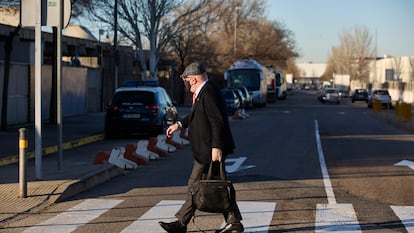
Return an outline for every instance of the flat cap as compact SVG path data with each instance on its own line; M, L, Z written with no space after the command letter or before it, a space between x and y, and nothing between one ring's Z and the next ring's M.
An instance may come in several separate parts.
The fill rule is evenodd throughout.
M201 63L197 62L194 62L189 65L188 65L184 71L181 75L181 76L179 77L184 78L189 75L198 75L202 74L206 72L205 65Z

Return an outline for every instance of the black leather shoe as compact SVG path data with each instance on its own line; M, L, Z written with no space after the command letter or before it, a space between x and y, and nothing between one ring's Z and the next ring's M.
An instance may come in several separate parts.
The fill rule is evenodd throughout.
M187 231L187 226L178 221L174 221L174 222L167 223L160 221L159 223L161 227L169 233L186 233Z
M216 233L241 233L245 230L244 229L243 225L239 222L237 223L232 223L228 224L223 228L219 230L216 231Z

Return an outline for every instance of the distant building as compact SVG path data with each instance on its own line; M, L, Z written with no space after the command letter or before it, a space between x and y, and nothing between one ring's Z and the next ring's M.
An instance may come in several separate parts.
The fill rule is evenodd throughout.
M324 73L327 65L322 63L298 63L296 64L299 70L299 75L295 77L293 77L293 82L296 86L303 87L312 87L314 88L320 85L320 78Z
M395 57L391 57L387 56L380 60L370 62L370 70L369 83L383 83L389 81L398 81L408 83L406 82L414 81L414 56Z

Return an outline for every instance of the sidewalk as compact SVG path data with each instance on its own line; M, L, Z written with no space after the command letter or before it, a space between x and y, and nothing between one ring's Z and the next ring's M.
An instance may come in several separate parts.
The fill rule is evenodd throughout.
M19 163L12 163L18 160L18 128L12 129L7 132L0 132L0 144L1 148L0 155L0 225L7 220L15 217L20 214L25 213L37 207L60 201L88 189L113 177L122 174L124 171L110 164L93 165L93 160L97 151L102 150L111 150L101 142L99 146L99 141L103 139L104 117L104 113L96 113L74 117L70 117L63 119L62 127L63 135L62 139L64 149L62 159L61 170L58 169L58 157L56 152L57 136L57 127L49 124L43 124L42 129L42 141L44 154L41 164L41 180L36 180L35 173L35 159L29 159L27 166L27 198L19 198L20 189L19 182ZM34 151L34 126L27 126L27 136L29 143L29 147L28 151ZM98 141L96 146L92 148L84 147L77 147Z
M123 174L124 170L110 164L100 164L94 165L93 162L98 151L110 151L113 147L122 146L119 140L103 140L104 120L105 112L63 118L62 129L63 133L62 140L63 151L61 168L58 170L57 139L57 127L49 124L42 124L42 138L43 150L41 180L37 180L35 174L35 159L29 159L27 166L27 198L19 198L20 188L19 183L18 142L19 136L18 127L11 129L7 132L0 132L0 226L7 221L36 208L49 205L66 199L116 176ZM36 128L32 125L27 127L27 138L29 142L28 151L34 151L34 132ZM190 107L177 107L180 117L190 112ZM131 143L135 143L137 139L131 139Z

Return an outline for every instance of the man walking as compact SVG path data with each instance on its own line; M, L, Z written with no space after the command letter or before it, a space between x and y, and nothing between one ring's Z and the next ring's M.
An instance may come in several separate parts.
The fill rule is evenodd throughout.
M185 202L176 214L177 221L168 223L160 222L161 227L170 233L185 233L188 225L196 210L192 202L192 191L195 184L206 174L211 161L224 161L227 154L232 154L235 146L229 124L225 106L218 89L208 79L204 64L195 62L187 66L181 77L187 86L193 94L193 104L191 113L183 118L181 122L176 122L167 129L166 134L169 138L178 128L188 128L191 147L194 159L193 169L188 181L188 192ZM226 223L225 227L215 232L217 233L241 233L245 230L241 223L242 217L236 202L234 200L234 211L223 213Z

